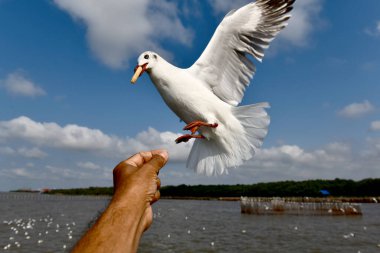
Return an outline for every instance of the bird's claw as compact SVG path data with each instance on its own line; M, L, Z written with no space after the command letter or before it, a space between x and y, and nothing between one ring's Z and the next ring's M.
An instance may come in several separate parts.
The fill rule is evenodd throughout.
M214 128L218 127L218 123L211 124L203 122L204 121L193 121L184 127L183 130L189 130L193 134L200 128L198 127L205 126L209 127Z
M177 144L183 142L188 142L190 139L195 138L203 139L206 138L202 135L195 135L185 134L187 135L183 135L177 138L175 141Z
M187 135L183 135L177 138L175 141L177 144L183 142L187 142L192 138L190 134L185 134Z

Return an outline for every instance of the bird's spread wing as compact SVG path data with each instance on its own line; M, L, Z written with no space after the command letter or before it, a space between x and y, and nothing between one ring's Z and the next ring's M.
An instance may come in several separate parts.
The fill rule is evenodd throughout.
M290 17L289 13L295 0L258 0L237 10L234 10L228 13L218 27L208 45L198 60L189 69L190 72L205 82L219 98L228 103L235 106L241 102L245 89L249 84L256 70L255 66L251 60L247 58L247 54L251 55L259 61L261 61L264 55L264 50L269 47L269 44L274 38L287 24L286 22Z

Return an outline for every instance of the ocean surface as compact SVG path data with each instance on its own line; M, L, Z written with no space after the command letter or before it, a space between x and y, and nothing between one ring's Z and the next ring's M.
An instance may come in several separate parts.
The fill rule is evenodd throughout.
M345 252L363 253L374 252L380 252L380 204L362 204L363 216L305 216L283 215L254 215L240 214L240 202L184 200L166 200L162 199L154 205L154 214L155 218L152 226L144 235L140 244L139 252L230 252L234 253L255 252ZM69 252L71 248L106 206L110 198L105 197L59 196L19 193L0 193L0 252Z

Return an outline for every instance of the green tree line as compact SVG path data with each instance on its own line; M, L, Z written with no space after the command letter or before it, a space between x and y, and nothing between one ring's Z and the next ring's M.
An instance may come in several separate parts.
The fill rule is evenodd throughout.
M165 186L161 187L160 191L162 197L203 197L207 198L248 196L253 197L271 197L275 196L282 197L317 197L321 196L320 190L327 190L331 196L342 197L361 197L380 196L380 179L370 179L372 178L359 181L348 180L344 179L326 180L287 181L264 183L260 183L248 185L191 185ZM112 195L113 191L113 187L90 187L88 188L66 189L56 189L49 192L51 194L84 195Z

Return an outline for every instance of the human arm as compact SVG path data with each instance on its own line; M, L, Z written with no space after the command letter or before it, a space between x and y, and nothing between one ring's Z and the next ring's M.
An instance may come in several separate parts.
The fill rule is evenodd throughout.
M81 239L76 245L72 252L75 253L81 252L82 253L90 252L94 253L101 252L136 252L141 235L151 225L153 218L151 204L158 200L160 196L159 190L160 182L158 175L159 170L164 166L168 158L167 152L163 150L154 150L156 151L141 152L118 164L113 171L114 183L114 195L108 207L94 225Z

